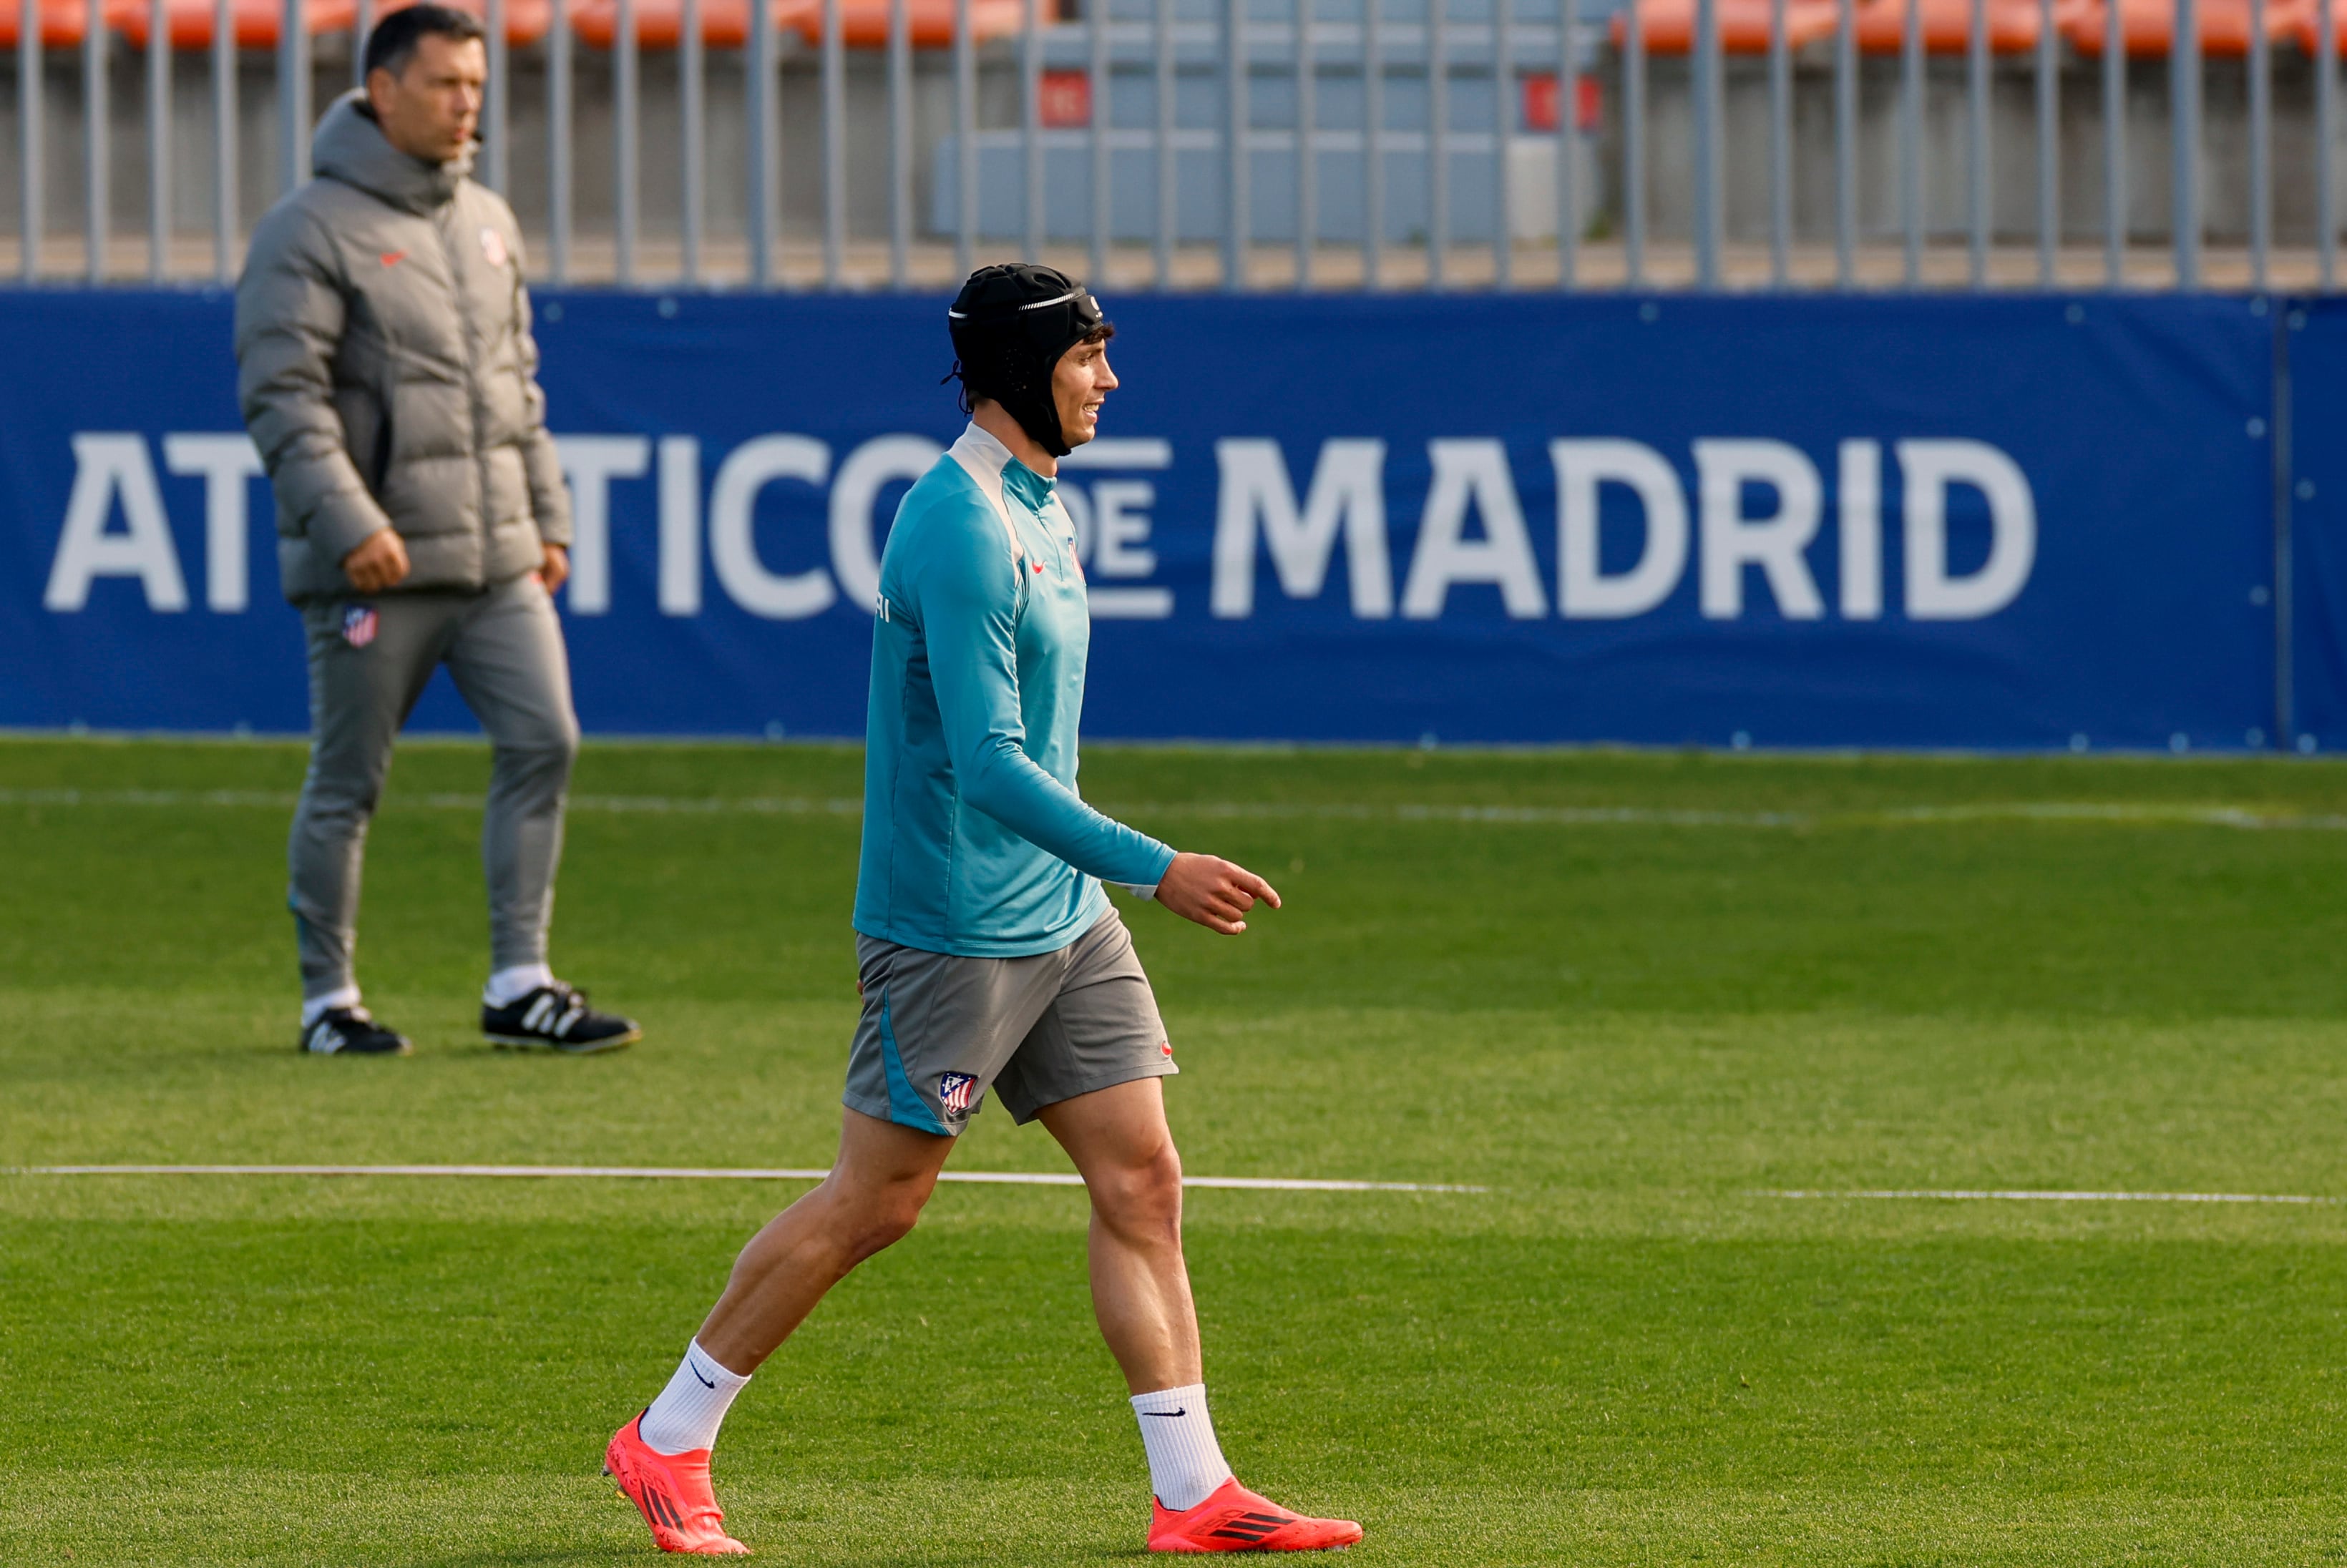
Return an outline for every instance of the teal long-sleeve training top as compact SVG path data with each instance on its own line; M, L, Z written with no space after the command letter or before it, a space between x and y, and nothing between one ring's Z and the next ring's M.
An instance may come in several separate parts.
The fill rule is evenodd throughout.
M927 951L980 957L1030 956L1068 946L1106 911L1102 881L1149 888L1161 881L1174 851L1086 806L1077 792L1078 738L1091 624L1074 532L1051 481L1020 463L999 442L973 424L904 497L882 555L868 707L865 810L854 928L866 935Z

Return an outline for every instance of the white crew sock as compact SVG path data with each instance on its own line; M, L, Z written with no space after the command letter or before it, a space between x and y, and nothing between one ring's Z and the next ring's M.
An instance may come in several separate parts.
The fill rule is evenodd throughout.
M1234 1474L1219 1449L1206 1405L1204 1384L1200 1383L1132 1397L1132 1403L1140 1424L1156 1499L1164 1507L1178 1513L1197 1506Z
M640 1431L643 1441L658 1453L672 1455L712 1447L730 1404L750 1378L728 1371L698 1345L697 1339L692 1343L671 1380L641 1417Z
M487 1005L498 1007L507 1005L540 987L554 984L554 977L548 964L540 962L513 966L493 972L485 986L484 1001Z
M337 1009L357 1007L361 999L361 991L355 986L348 986L313 997L304 998L302 1009L302 1026L306 1030L326 1013Z

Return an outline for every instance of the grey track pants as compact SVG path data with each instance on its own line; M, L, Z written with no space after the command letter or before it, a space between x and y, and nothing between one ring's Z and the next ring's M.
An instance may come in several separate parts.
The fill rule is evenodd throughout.
M493 970L544 961L568 783L579 740L561 630L548 596L534 574L477 594L417 592L305 606L313 732L312 757L291 831L289 903L295 919L304 998L316 998L354 984L353 957L364 840L388 770L395 738L437 665L446 665L460 694L490 738L493 763L482 844L488 894Z

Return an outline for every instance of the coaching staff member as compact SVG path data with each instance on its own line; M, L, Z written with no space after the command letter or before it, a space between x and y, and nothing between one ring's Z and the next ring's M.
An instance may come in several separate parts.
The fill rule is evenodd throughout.
M318 1054L405 1054L411 1044L364 1009L352 962L364 845L398 731L436 666L444 665L491 740L494 762L483 839L493 948L481 1024L495 1042L583 1053L627 1044L640 1036L631 1021L595 1012L548 968L546 947L568 782L579 743L563 639L549 596L567 576L571 519L554 444L545 428L517 221L503 199L468 178L487 72L482 25L464 12L424 3L385 15L366 42L364 87L336 100L313 136L315 178L274 206L255 231L235 304L241 408L275 489L282 583L306 626L313 746L290 840L291 892L303 987L302 1048Z

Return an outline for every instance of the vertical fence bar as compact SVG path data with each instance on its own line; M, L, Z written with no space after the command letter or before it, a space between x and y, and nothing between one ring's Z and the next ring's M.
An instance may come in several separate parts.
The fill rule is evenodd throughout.
M887 50L887 101L888 122L889 287L899 291L908 287L912 190L910 162L912 155L910 30L907 0L888 0Z
M846 226L845 82L845 62L841 0L823 0L821 57L821 110L823 131L823 199L824 203L823 282L825 290L837 291L843 285L845 230Z
M547 36L547 70L548 266L551 281L559 287L570 279L573 207L572 103L573 99L573 35L567 0L555 0L550 29Z
M1026 260L1040 262L1047 237L1044 179L1044 153L1040 127L1041 21L1040 0L1025 0L1021 58L1021 120Z
M1516 111L1513 65L1515 49L1511 0L1495 0L1493 61L1494 112L1493 117L1495 202L1494 207L1494 279L1496 286L1504 290L1513 285L1512 211L1509 154Z
M1427 239L1429 288L1439 290L1444 286L1450 226L1449 93L1450 57L1447 28L1449 0L1426 0L1427 20L1428 139L1427 175L1429 192L1429 219Z
M1992 187L1988 19L1986 0L1971 0L1966 62L1967 124L1967 262L1969 285L1977 291L1987 283L1987 254L1992 219Z
M1858 189L1856 137L1858 95L1855 20L1856 0L1839 0L1833 64L1835 198L1835 276L1837 288L1847 290L1854 286L1854 254Z
M2036 217L2039 286L2049 290L2055 283L2061 220L2058 148L2059 132L2059 43L2055 16L2055 0L2039 0L2037 36L2034 57L2034 127L2036 166Z
M1317 117L1317 56L1314 34L1313 0L1296 0L1295 62L1296 159L1296 287L1307 291L1312 286L1312 267L1318 229L1315 128Z
M2199 280L2199 85L2201 59L2195 0L2175 0L2175 27L2171 56L2171 148L2173 159L2171 223L2176 286L2187 289L2197 287Z
M309 40L303 0L283 0L280 18L280 36L277 56L281 193L290 193L309 177L309 133L311 116Z
M150 0L146 53L146 96L148 187L148 224L149 245L149 282L160 285L169 272L173 222L173 180L170 156L171 61L167 0Z
M678 59L681 155L682 185L680 217L682 276L686 286L697 286L702 281L706 184L705 61L702 0L682 0ZM749 159L752 168L758 167L755 141L760 127L754 112L750 113L744 129L752 144ZM753 0L753 10L764 4L764 0ZM753 99L744 107L755 111Z
M1768 166L1770 281L1774 289L1783 290L1788 282L1790 216L1789 59L1787 45L1785 0L1771 0L1768 17Z
M477 125L483 164L483 182L500 194L509 191L508 105L510 76L506 0L486 0L485 23L487 77Z
M1244 290L1247 282L1249 174L1246 137L1249 116L1246 51L1244 32L1247 0L1224 0L1225 154L1226 209L1224 239L1223 286L1227 290Z
M41 16L38 0L21 0L17 55L20 158L20 260L22 278L28 283L38 279L40 256L45 231L45 194L43 174L43 80ZM227 0L220 0L224 13Z
M1634 289L1644 285L1647 216L1645 139L1647 56L1640 0L1631 0L1623 10L1625 25L1622 117L1624 125L1623 179L1624 191L1625 286Z
M82 49L84 113L85 276L94 284L105 278L110 219L110 165L108 47L108 33L101 0L87 0L87 20Z
M1154 189L1156 207L1153 242L1153 282L1159 290L1172 288L1174 254L1178 219L1177 161L1174 140L1177 121L1175 108L1176 66L1173 18L1174 0L1155 0L1153 8L1153 38Z
M1719 118L1722 107L1722 66L1717 0L1697 0L1695 10L1693 121L1695 139L1693 191L1695 203L1693 219L1696 287L1707 290L1717 290L1720 281L1719 260L1720 224L1723 199Z
M2267 32L2267 7L2264 0L2250 0L2250 30L2249 60L2250 194L2250 261L2252 288L2262 292L2268 285L2272 222L2271 158L2271 52Z
M770 0L752 0L749 33L745 102L748 122L749 272L752 286L762 290L776 287L780 156L778 38Z
M359 0L354 18L352 70L354 87L364 87L365 80L364 46L374 29L376 7L374 0Z
M1091 206L1089 270L1093 289L1109 287L1108 269L1112 220L1110 145L1112 65L1108 46L1107 15L1109 0L1084 0L1087 29L1090 183Z
M1904 0L1901 44L1901 80L1899 107L1899 183L1902 242L1902 276L1905 286L1912 290L1920 284L1922 229L1922 121L1926 85L1920 0Z
M234 35L232 0L215 0L210 53L213 171L213 271L215 283L224 287L233 280L240 219L239 159L241 154L238 121L237 46Z
M1383 0L1363 0L1365 15L1363 56L1363 168L1364 188L1363 267L1364 289L1375 290L1382 282L1382 259L1386 239L1386 187L1384 174L1385 63L1382 25Z
M2319 41L2313 62L2316 73L2316 185L2317 256L2319 286L2327 292L2334 286L2338 225L2335 206L2335 151L2338 129L2337 104L2339 48L2335 28L2334 0L2317 0L2317 33Z
M1574 36L1574 0L1558 0L1557 211L1558 217L1559 289L1568 290L1576 285L1580 208L1577 158L1579 145L1579 85L1577 41Z
M615 34L612 47L614 109L614 281L624 288L635 280L635 249L639 227L639 48L635 0L617 0Z
M2106 285L2115 289L2124 286L2127 228L2126 122L2127 66L2122 5L2106 3L2101 83L2104 141Z
M971 0L955 0L953 25L953 54L957 201L955 257L957 282L969 277L975 266L978 229L979 165L977 143L977 80Z

